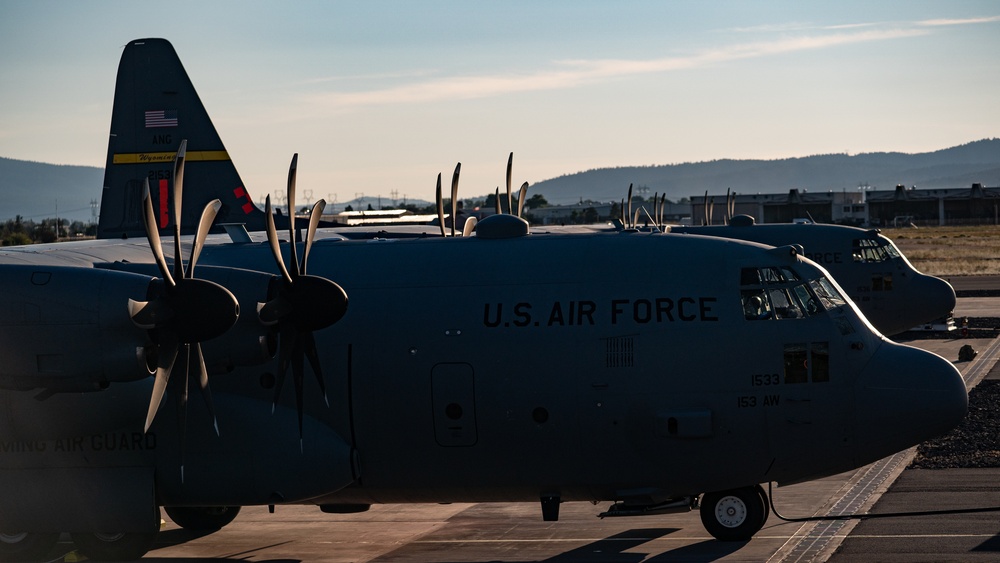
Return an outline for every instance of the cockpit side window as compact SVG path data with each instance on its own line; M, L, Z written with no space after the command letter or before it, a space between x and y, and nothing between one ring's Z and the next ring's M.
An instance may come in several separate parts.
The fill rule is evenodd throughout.
M887 261L900 256L899 252L891 242L887 239L875 239L867 238L865 239L855 239L853 243L852 253L854 262L869 263L877 263Z
M764 267L760 268L742 268L741 273L741 297L746 320L785 319L802 318L817 314L844 303L836 291L825 279L820 278L827 286L820 286L818 281L803 282L796 272L786 267ZM823 292L817 291L813 286L817 287Z
M824 309L830 309L844 305L846 302L834 286L825 278L818 278L820 279L810 281L809 284L814 293L819 300Z
M879 241L882 246L890 257L891 258L899 258L902 256L900 252L893 243L888 239L880 236Z

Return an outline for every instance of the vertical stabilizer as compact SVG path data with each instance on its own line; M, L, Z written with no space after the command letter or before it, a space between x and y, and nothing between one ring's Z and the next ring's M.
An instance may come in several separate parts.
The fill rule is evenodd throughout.
M163 39L139 39L131 42L125 47L118 70L107 157L98 233L99 238L115 238L145 236L141 210L143 180L148 177L155 212L162 234L167 234L173 218L168 196L173 188L173 160L181 140L187 139L187 170L184 183L184 207L180 222L182 235L196 232L202 208L214 198L223 202L215 224L242 223L250 230L265 230L264 213L254 205L214 126L171 44Z

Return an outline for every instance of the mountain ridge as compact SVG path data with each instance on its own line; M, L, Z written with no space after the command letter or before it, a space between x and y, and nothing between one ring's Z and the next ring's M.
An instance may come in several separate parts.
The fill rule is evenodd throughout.
M858 189L862 184L882 190L892 189L898 183L921 188L965 188L978 181L988 186L1000 186L1000 138L989 138L925 153L881 152L850 154L839 153L777 159L724 159L660 165L626 166L585 170L537 182L529 187L529 195L542 194L550 204L572 204L582 200L617 201L624 197L630 183L647 193L659 193L674 201L708 191L715 196L731 189L738 193L783 193L794 188L803 191L848 191ZM100 200L105 169L87 166L51 164L0 157L0 221L19 215L25 219L60 218L89 222L93 216L91 202ZM480 198L486 195L466 196Z
M595 169L565 175L539 182L529 188L529 193L541 193L552 204L575 203L581 200L612 201L621 199L630 183L666 195L671 201L708 192L719 195L730 188L739 193L783 193L792 188L811 191L853 190L863 184L879 189L891 189L899 183L920 188L962 188L979 181L989 185L1000 185L1000 138L990 138L926 153L878 152L851 155L840 153L778 159L725 159L663 165L629 166Z

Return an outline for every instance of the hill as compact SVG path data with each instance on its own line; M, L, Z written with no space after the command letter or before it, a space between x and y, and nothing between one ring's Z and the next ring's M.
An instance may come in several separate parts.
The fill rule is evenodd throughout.
M10 159L0 157L0 222L19 215L26 219L38 220L56 217L58 207L58 217L76 221L90 222L92 218L91 201L100 201L104 172L103 168L85 166L57 165Z
M581 200L616 201L624 197L630 183L638 187L648 187L650 198L654 192L665 193L672 200L703 194L706 190L713 194L724 194L729 187L738 193L783 193L793 188L811 191L832 191L855 190L863 183L880 190L889 189L900 183L921 188L962 188L979 181L989 186L1000 185L1000 138L982 140L929 153L908 154L895 152L866 153L854 155L835 154L773 160L717 160L705 162L650 166L620 167L590 170L538 182L530 188L529 194L541 193L550 204L571 204Z
M811 191L831 191L854 190L862 183L880 189L891 189L899 183L920 188L962 188L978 181L988 186L1000 186L1000 138L981 140L928 153L910 154L894 152L819 155L775 160L724 160L666 165L622 167L589 170L538 182L529 188L529 195L542 194L550 204L570 204L583 200L616 201L624 197L630 183L662 194L673 200L709 192L718 195L731 188L738 193L783 193L792 188ZM55 217L57 204L60 217L72 220L91 221L91 200L100 201L103 169L95 167L60 165L0 158L0 222L21 214L26 220ZM362 205L377 204L375 198L368 198Z

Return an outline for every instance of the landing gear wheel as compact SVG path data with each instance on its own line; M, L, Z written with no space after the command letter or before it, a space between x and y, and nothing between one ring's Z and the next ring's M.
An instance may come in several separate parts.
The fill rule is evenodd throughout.
M130 561L140 559L148 552L159 530L142 533L98 533L92 532L72 533L71 536L79 551L88 558L97 561Z
M747 541L762 528L766 515L766 504L759 491L759 485L720 492L704 494L701 502L700 513L702 522L708 532L720 541Z
M760 497L763 504L763 516L761 520L760 528L763 528L767 521L770 513L770 505L768 497L762 486L759 484L755 487Z
M239 513L241 506L225 506L223 507L164 507L165 511L172 521L186 530L204 532L213 532L219 530L233 521Z
M6 562L11 561L40 561L53 549L59 537L59 533L14 533L0 532L0 561Z

